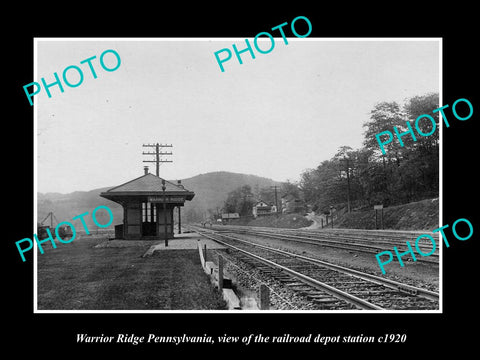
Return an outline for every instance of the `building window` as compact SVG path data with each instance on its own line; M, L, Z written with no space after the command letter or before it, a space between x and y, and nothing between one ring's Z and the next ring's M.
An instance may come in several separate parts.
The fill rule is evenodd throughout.
M143 201L142 206L142 222L156 222L157 214L157 207L153 204L149 202L144 203Z

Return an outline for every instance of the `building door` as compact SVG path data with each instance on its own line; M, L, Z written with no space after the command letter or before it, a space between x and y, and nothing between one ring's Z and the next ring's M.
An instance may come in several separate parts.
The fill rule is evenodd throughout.
M142 205L142 236L157 236L157 204L148 202L144 202Z

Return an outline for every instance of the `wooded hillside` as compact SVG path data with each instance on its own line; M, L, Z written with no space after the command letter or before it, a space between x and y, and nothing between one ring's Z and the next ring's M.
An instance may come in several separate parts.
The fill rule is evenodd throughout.
M363 125L365 129L363 147L354 149L347 145L340 147L333 157L320 163L316 168L310 169L302 173L299 185L303 192L306 201L318 212L329 211L330 205L338 209L346 207L349 199L352 210L366 208L378 203L388 206L408 203L425 199L439 197L439 114L431 112L439 107L438 93L409 98L403 105L393 102L380 102L370 111L370 120ZM402 136L403 146L401 146L396 138L386 148L386 154L382 154L375 135L387 130L392 132L395 125L400 133L407 131L406 121L414 122L421 114L428 114L433 117L437 125L436 131L429 137L418 136L415 142L410 135ZM428 133L433 129L429 120L419 123L423 133Z

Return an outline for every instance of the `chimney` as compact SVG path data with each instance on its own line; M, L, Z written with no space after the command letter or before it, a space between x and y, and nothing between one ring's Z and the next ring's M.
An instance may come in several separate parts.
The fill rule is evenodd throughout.
M144 173L145 175L149 173L149 167L148 166L144 166Z
M183 190L184 186L181 184L181 180L177 180L177 186L182 188Z

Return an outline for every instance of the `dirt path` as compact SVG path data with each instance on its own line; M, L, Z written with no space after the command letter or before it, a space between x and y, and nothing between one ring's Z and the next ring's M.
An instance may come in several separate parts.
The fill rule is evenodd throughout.
M300 229L320 229L321 227L321 221L323 220L325 224L325 217L322 215L315 215L314 211L310 213L309 213L304 217L314 222L309 226Z

